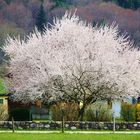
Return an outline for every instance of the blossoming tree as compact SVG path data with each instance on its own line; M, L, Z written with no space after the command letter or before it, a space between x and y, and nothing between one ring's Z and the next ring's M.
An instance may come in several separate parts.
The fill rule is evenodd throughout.
M132 47L134 46L126 35L119 35L118 27L113 24L102 27L93 27L80 19L78 16L66 13L61 19L54 19L54 22L51 28L46 27L46 32L42 35L37 31L29 35L27 41L22 41L18 38L14 39L9 38L4 47L5 52L10 58L10 71L13 75L13 81L16 91L14 95L14 99L25 103L34 101L39 98L48 102L51 102L60 99L64 101L69 101L83 104L79 111L79 116L82 121L85 107L99 99L113 99L131 96L137 96L140 89L140 66L139 62L140 58L140 52Z

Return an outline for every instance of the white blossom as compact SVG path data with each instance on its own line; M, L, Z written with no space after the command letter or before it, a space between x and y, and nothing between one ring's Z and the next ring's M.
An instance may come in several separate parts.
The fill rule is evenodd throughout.
M28 41L22 41L18 38L14 39L9 38L4 48L5 52L10 58L10 71L13 75L13 80L14 86L16 90L15 96L15 100L22 100L26 103L27 102L36 100L37 98L41 98L44 93L49 94L48 99L56 101L57 97L61 97L66 93L56 89L56 87L50 81L55 77L60 76L63 80L63 84L68 88L67 92L71 97L73 93L72 91L72 87L77 87L76 83L75 78L79 78L82 74L82 84L85 85L88 83L88 86L83 86L87 96L91 95L89 96L96 98L114 98L132 96L137 96L140 89L140 66L139 62L140 58L140 52L136 49L133 48L133 43L130 42L128 37L124 35L120 35L119 31L117 26L113 24L111 26L107 25L99 27L92 27L92 25L82 21L78 16L67 13L60 19L55 19L53 25L51 25L51 28L46 27L46 32L42 35L36 30L28 36ZM100 87L103 87L103 85L111 89L111 91L103 90L97 94L93 93ZM79 96L79 100L82 100L84 95L79 92L83 91L81 90L75 92L77 99Z

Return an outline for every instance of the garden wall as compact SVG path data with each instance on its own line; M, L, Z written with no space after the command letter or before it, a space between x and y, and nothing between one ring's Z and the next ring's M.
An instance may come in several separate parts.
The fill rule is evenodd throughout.
M51 130L60 130L61 128L61 122L40 122L24 121L15 121L14 123L15 129L20 130ZM65 122L65 129L70 130L112 130L113 128L113 123L109 122ZM124 122L122 123L117 123L115 124L116 128L116 130L140 130L140 122L131 123L129 122ZM12 122L10 121L1 121L0 124L0 129L12 129Z

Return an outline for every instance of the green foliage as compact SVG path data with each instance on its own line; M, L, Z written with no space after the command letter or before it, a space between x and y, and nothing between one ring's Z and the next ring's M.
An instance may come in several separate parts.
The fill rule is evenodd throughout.
M56 7L64 7L68 6L67 1L68 0L50 0L54 2Z
M131 122L136 120L136 106L131 104L126 103L122 103L121 108L121 116L124 121L129 121L127 122L131 121Z
M38 30L42 33L44 32L46 23L47 22L46 18L46 14L44 10L43 3L41 3L40 7L36 20L36 25Z
M85 120L90 121L103 121L104 122L113 120L112 119L112 114L110 109L108 109L108 106L101 103L95 103L95 104L87 108L85 112Z
M1 77L0 80L0 94L4 94L8 92L4 83L4 81Z
M13 117L15 121L29 121L30 119L30 113L29 109L25 109L17 108L16 109L12 109L10 113L10 121L12 117Z

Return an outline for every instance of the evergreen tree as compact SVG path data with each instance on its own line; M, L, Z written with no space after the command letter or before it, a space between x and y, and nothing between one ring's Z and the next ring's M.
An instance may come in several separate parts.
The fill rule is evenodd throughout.
M140 0L135 0L134 3L134 8L136 9L140 8Z
M36 25L38 30L42 33L44 32L46 23L46 14L44 10L43 3L43 2L42 0L40 7L36 20Z
M63 7L67 5L67 1L65 0L50 0L54 2L56 7Z
M109 2L110 1L114 2L120 6L124 8L136 9L140 8L140 0L104 0L105 2Z
M4 0L6 3L7 4L9 5L11 2L11 0Z

